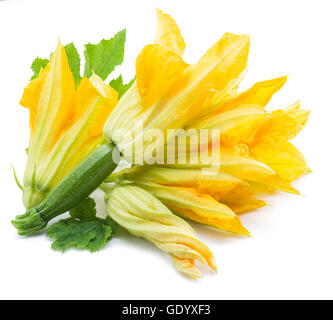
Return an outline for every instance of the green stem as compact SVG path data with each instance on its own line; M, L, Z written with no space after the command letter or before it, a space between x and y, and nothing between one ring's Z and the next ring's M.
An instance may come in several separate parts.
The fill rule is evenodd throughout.
M44 228L50 220L63 213L71 209L82 201L88 196L113 172L117 165L113 160L113 152L116 145L112 144L104 144L93 152L61 181L55 186L40 204L35 207L28 209L25 214L17 216L12 222L20 235L30 235Z

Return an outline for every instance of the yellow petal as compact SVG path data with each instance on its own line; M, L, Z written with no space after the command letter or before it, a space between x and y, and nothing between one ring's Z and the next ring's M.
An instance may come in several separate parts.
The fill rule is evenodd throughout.
M89 129L89 136L93 137L102 135L102 130L105 122L111 112L117 103L118 99L118 92L114 90L111 86L107 85L100 77L94 74L89 78L90 85L88 82L87 85L92 87L92 93L87 100L92 102L94 96L96 100L95 104L91 103L90 102L90 106L87 102L84 103L88 106L81 106L82 109L86 108L85 115L89 109L90 114L89 121L85 122L85 124ZM82 98L76 103L79 104L83 103ZM83 87L82 91L84 91L85 90Z
M287 114L290 117L299 125L303 127L306 125L310 112L310 111L300 109L300 101L296 101L296 102L288 107L284 110Z
M243 156L241 157L223 153L221 155L221 162L220 171L228 173L245 180L250 185L243 186L228 193L227 195L230 196L237 194L239 197L243 192L252 193L261 193L270 192L273 190L277 190L290 193L299 194L297 190L291 186L289 182L280 177L269 165L251 158ZM220 194L217 200L225 202L225 194ZM258 184L262 186L260 192L254 188L254 185L258 186ZM243 196L246 200L246 195Z
M172 51L167 47L155 44L156 45L146 45L138 56L136 62L136 67L137 87L140 94L143 99L146 106L151 106L167 92L175 80L185 69L187 65L178 54Z
M230 81L228 85L224 87L221 91L217 92L211 101L211 105L206 108L203 112L200 112L199 116L200 118L204 118L212 114L219 113L220 113L220 109L219 107L226 101L228 101L237 95L238 86L244 78L246 74L247 70L247 67L238 77L231 81Z
M247 143L251 142L264 121L270 116L262 107L252 105L245 108L237 109L215 115L201 121L199 121L191 125L188 129L192 128L197 129L220 129L221 134L220 139L222 144L227 145L234 145L242 142Z
M208 50L202 58L196 63L189 66L184 74L184 78L175 83L175 87L183 87L188 94L182 96L183 101L191 106L189 115L190 119L200 116L211 103L217 93L235 81L244 71L247 65L247 61L250 43L248 35L237 35L226 33L213 47Z
M195 169L199 170L213 165L215 166L219 166L219 172L235 176L243 180L258 181L265 179L270 176L277 174L269 166L262 162L256 160L248 155L250 154L242 155L234 154L231 149L223 148L221 152L215 157L211 156L211 152L209 152L209 159L207 159L207 162L203 162L200 156L200 151L197 151L197 157L195 157L199 160L195 163L191 163L191 159L192 153L181 154L180 157L176 158L175 164L165 165L166 167L180 169Z
M275 175L265 181L257 182L251 182L249 183L249 187L254 193L263 194L272 194L278 191L289 193L293 194L300 195L299 191L295 188L291 186L291 183L283 179L277 175Z
M292 181L297 179L305 173L309 172L309 169L303 156L293 145L284 138L280 137L279 139L271 139L269 138L263 139L258 143L257 143L251 148L251 152L256 159L263 162L269 166L283 179L287 181Z
M221 199L221 201L229 207L237 214L239 214L255 210L256 209L260 208L266 205L266 202L262 200L251 197L252 196L245 195L241 193L237 193L233 196L229 197L225 199Z
M221 153L221 161L220 170L221 172L230 174L245 180L250 180L259 181L268 177L275 174L275 173L269 166L262 162L256 161L256 160L225 153Z
M281 89L287 80L286 76L270 80L259 82L255 84L249 89L243 92L236 94L232 97L221 103L213 113L216 114L252 104L258 105L264 107L268 104L274 93Z
M202 193L206 193L214 196L217 194L223 194L229 192L235 188L241 186L247 186L246 182L234 176L223 173L209 174L205 173L200 170L190 169L181 169L167 168L155 166L138 166L127 170L124 170L118 174L124 178L133 181L137 181L137 179L145 180L145 181L158 183L164 185L173 186L188 187L193 188Z
M169 15L164 13L160 10L156 8L157 18L157 28L154 42L161 45L165 46L176 53L181 56L184 52L185 48L185 43L178 26L174 20Z
M72 104L73 114L73 124L55 146L54 150L49 156L51 159L57 157L62 158L61 163L55 162L53 167L48 165L48 179L52 183L51 187L61 180L64 177L78 164L83 160L103 141L103 137L102 133L104 124L107 118L117 103L118 93L109 86L103 82L103 80L96 75L92 75L88 81L87 77L82 79L78 88L74 95ZM58 166L61 165L61 170Z
M199 270L195 267L195 263L194 259L186 259L182 258L182 259L172 255L170 255L171 258L173 262L173 264L176 270L183 273L192 279L197 279L201 277L201 274Z
M30 113L30 122L29 120L31 136L35 135L36 125L36 118L39 100L45 81L51 67L50 62L48 67L41 70L39 76L28 84L28 85L24 90L20 103L23 107L28 108Z
M261 127L258 131L256 135L256 139L260 139L263 137L268 136L272 138L277 137L275 138L283 137L289 140L295 138L298 133L302 130L306 123L309 115L309 111L301 110L299 101L284 110L277 110L272 112L272 117L268 119Z
M203 224L215 227L221 230L245 235L249 235L249 233L242 225L239 219L230 208L223 204L218 202L214 198L207 194L203 194L192 188L174 187L166 186L142 180L136 180L134 183L147 190L161 201L173 212L184 217L197 222Z
M205 252L207 251L205 247L198 249L198 247L192 248L191 247L192 244L186 243L181 243L177 241L183 241L177 237L171 242L162 240L162 242L156 240L150 239L149 241L151 242L163 251L168 253L173 256L179 259L185 259L196 260L203 264L207 264L214 270L216 270L215 258L212 256L211 252ZM208 253L208 260L206 260L205 256L206 258ZM203 252L199 252L202 248Z
M59 41L58 46L52 55L51 59L46 68L41 71L38 77L31 82L24 91L20 104L30 110L30 116L31 138L38 135L38 144L36 143L37 148L49 151L51 147L59 138L68 125L71 114L71 110L68 106L72 98L75 88L73 76L69 66L65 50Z

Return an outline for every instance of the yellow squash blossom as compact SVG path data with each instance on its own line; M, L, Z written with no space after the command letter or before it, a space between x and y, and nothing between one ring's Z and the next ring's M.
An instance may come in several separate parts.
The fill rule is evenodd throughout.
M76 91L73 75L70 69L64 47L59 43L47 66L40 73L25 89L20 104L30 110L30 128L31 132L28 153L28 159L25 171L24 179L23 202L27 208L33 207L41 202L48 192L78 164L90 154L103 140L102 129L106 119L116 104L118 96L117 92L107 85L96 75L92 75L90 79L83 78Z
M234 175L251 183L256 183L256 185L266 186L266 189L274 189L294 193L299 193L289 184L310 170L309 169L303 156L289 141L295 137L301 130L304 126L309 116L309 112L301 109L299 101L284 110L277 110L270 113L266 111L258 105L261 99L260 97L254 100L255 105L250 107L239 104L239 101L230 109L232 105L229 100L229 108L225 112L221 105L220 112L199 120L191 125L190 128L211 129L220 129L221 134L220 139L221 142L220 171ZM258 177L258 169L261 173Z
M263 200L257 199L254 195L277 190L293 193L299 193L289 184L309 170L303 157L300 153L288 140L294 138L303 127L308 117L308 112L300 109L299 102L286 109L275 111L260 121L260 125L256 124L252 133L248 130L242 135L244 140L237 140L233 134L229 135L229 139L221 139L227 144L222 146L218 165L220 170L215 174L207 174L200 170L207 166L199 163L193 165L188 162L189 154L185 155L186 161L180 164L157 166L136 166L119 172L110 176L109 181L117 182L125 179L148 191L162 202L174 213L181 216L197 222L215 227L219 229L244 235L249 235L248 231L244 228L236 215L245 212L259 208L266 204ZM228 130L233 133L233 127L227 125ZM253 119L251 115L246 111L249 118ZM227 131L221 130L222 135ZM242 107L243 111L248 109ZM245 123L253 120L246 120ZM236 139L236 144L232 143Z
M100 144L102 123L110 112L103 129L104 138L109 143L96 150L110 147L105 152L109 155L116 146L132 167L110 175L107 181L117 183L110 189L106 188L107 213L118 223L134 235L147 239L161 249L170 254L176 268L193 278L197 278L199 273L194 264L196 259L216 269L214 259L209 249L199 241L191 227L177 215L225 231L248 236L249 232L241 223L238 214L262 207L266 203L258 198L261 194L278 190L297 194L291 183L309 170L304 157L289 141L299 133L306 123L309 113L301 109L298 102L285 109L269 112L266 107L272 97L285 83L288 78L284 77L259 82L243 92L238 92L238 86L246 71L250 44L249 36L226 33L195 64L188 64L181 58L186 46L176 23L169 15L157 10L157 30L154 43L146 45L136 59L136 80L113 109L114 93L95 77L84 80L94 88L98 99L92 99L108 106L98 124L98 134L84 142L93 148ZM51 181L58 181L89 153L82 155L68 132L76 125L81 126L81 113L76 116L68 115L63 107L73 101L71 97L76 95L73 84L57 86L63 78L70 78L62 48L56 51L49 65L32 85L35 89L27 89L26 100L30 101L32 136L26 182L26 188L35 189L38 185L38 200L52 185ZM33 208L14 222L21 234L30 234L44 227L49 220L74 206L74 202L68 201L70 194L62 195L61 182L53 189L50 199L39 208ZM95 172L88 175L84 164L69 175L70 181L62 180L69 190L77 194L76 200L82 200L100 184L111 171L107 171L103 177L80 187L77 176L94 178ZM178 136L174 163L168 163L168 142ZM199 134L202 130L209 131L208 140L194 142L190 139ZM40 105L42 122L36 115L35 100ZM59 154L67 157L61 169L57 160ZM100 155L96 153L96 157L89 157L89 163L97 163ZM86 102L92 108L86 107L82 110L95 110L95 104ZM152 164L152 159L163 159L162 163ZM197 162L188 161L194 156L198 158ZM142 131L137 131L138 124L142 124ZM160 158L156 156L159 150L163 151ZM162 140L157 134L157 130L162 134ZM169 135L169 129L176 129ZM37 100L31 92L36 92ZM215 170L208 172L209 166ZM50 206L54 212L49 214Z
M126 185L113 187L107 194L106 198L107 214L114 220L133 235L144 238L152 243L160 249L168 253L172 259L176 269L184 273L191 278L196 278L200 277L200 272L195 266L196 260L202 263L207 264L216 271L216 266L214 257L212 253L206 245L199 241L194 231L189 224L175 215L164 205L156 198L148 192L136 186Z
M302 154L288 141L295 137L302 129L305 126L310 112L300 109L300 103L297 102L284 110L278 110L273 112L271 118L267 120L259 130L250 146L250 152L252 156L268 165L283 179L288 182L291 182L297 179L305 173L310 171Z
M208 195L227 206L238 214L264 206L266 202L254 198L254 195L277 190L298 194L297 190L289 184L305 173L310 171L303 156L289 141L297 135L304 126L310 112L302 110L298 102L286 109L274 111L253 127L253 132L249 131L247 124L253 121L253 116L248 114L248 118L242 119L244 126L240 128L240 133L234 132L234 127L226 122L217 122L221 129L221 152L219 156L219 171L216 177L223 175L229 177L229 182L224 185L232 186L231 182L238 177L239 183L233 187L220 190L216 180L209 176L210 184L205 183L203 189L199 178L191 195L194 199L193 194L197 194L196 198L207 198ZM192 165L187 161L180 164L168 165L168 168L151 167L141 170L140 174L144 179L147 173L147 179L176 189L172 193L185 193L179 187L189 187L183 176L189 176L198 177L202 175L201 170L206 165L200 164ZM184 199L190 198L183 196L167 199L165 192L161 193L161 187L156 187L150 189L157 197L161 196L173 212L180 212L178 207L171 209L175 206L174 202L179 199L185 207L187 213L191 211L198 201L192 201L185 204ZM213 221L213 216L207 209L203 215L207 221ZM199 221L198 215L187 215L188 218ZM239 105L240 110L244 111L247 107ZM163 175L160 173L150 174L154 171L158 172L163 169ZM217 223L207 223L219 228ZM233 124L238 128L238 123L234 120ZM184 155L188 160L189 155ZM243 111L238 115L244 115ZM175 182L171 181L174 176ZM229 135L224 134L229 131ZM198 172L193 174L193 170Z
M166 145L163 155L164 165L136 166L112 175L108 181L119 181L126 179L148 191L160 200L173 212L189 219L227 231L246 235L250 234L242 225L236 214L259 208L266 204L263 200L257 199L255 195L276 190L294 193L299 193L289 184L309 170L303 157L289 141L304 127L309 113L300 109L299 102L284 110L278 110L271 113L264 109L274 94L285 85L287 77L282 77L257 83L243 92L237 92L237 87L244 74L249 47L249 40L247 36L225 35L194 65L185 65L180 57L184 50L185 46L177 25L169 16L158 11L158 29L154 44L146 46L138 57L136 66L137 72L137 81L120 101L110 116L104 129L104 133L107 139L116 141L125 156L133 151L136 139L143 138L134 134L134 124L139 120L143 121L144 130L155 128L163 129L182 128L186 130L185 146L177 144L176 154L181 147L186 152L177 154L175 164L167 164L166 153ZM201 161L201 144L193 145L190 134L197 135L200 129L219 129L220 141L218 159L214 159L214 166L218 167L216 174L208 174L201 170L210 165ZM133 133L134 139L125 140L122 133L116 134L119 124L125 131ZM208 149L211 156L216 145L210 139L204 149ZM144 147L150 154L158 142L154 144L145 142ZM194 163L190 161L194 152L200 162Z
M244 235L249 235L249 233L242 225L239 219L230 208L220 203L214 199L215 194L223 194L235 189L240 186L246 186L246 182L234 176L228 174L220 173L212 175L203 174L200 170L178 169L169 168L154 166L136 166L112 175L108 181L115 181L125 179L131 181L136 185L148 191L159 199L173 212L189 219L227 231Z
M215 101L217 94L221 95L221 91L225 92L224 96L228 96L228 92L234 89L246 68L250 42L247 35L226 34L196 63L189 65L183 61L181 55L186 47L174 19L158 10L158 26L154 44L149 44L143 48L136 61L136 81L132 86L122 97L106 122L104 129L104 135L107 141L115 143L128 161L138 163L148 162L154 152L159 147L160 141L148 138L143 140L143 150L137 159L133 159L133 149L138 140L143 138L148 130L157 129L166 134L167 129L175 129L182 128L194 118L199 115ZM143 126L142 134L135 133L135 124L141 122Z

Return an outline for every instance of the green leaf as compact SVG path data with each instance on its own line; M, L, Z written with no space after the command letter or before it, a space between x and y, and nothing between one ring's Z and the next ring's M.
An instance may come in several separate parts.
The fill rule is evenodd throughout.
M46 66L49 61L49 59L44 59L37 57L33 62L31 66L31 69L33 72L34 73L30 80L32 80L36 78L39 74L42 69L46 67Z
M108 216L107 216L105 220L105 223L110 226L111 226L112 230L112 235L114 235L118 232L119 226L113 219Z
M87 247L90 251L91 252L96 252L100 250L105 247L106 243L111 240L113 234L113 230L111 226L105 224L105 220L100 219L96 219L95 222L95 237L89 242ZM98 220L101 223L97 223Z
M135 80L135 78L132 79L129 83L125 84L123 83L123 79L121 74L119 77L110 81L109 85L118 92L119 96L118 95L119 100L125 92L129 89L134 82Z
M65 49L69 64L71 70L73 74L74 79L76 88L77 88L81 80L80 69L80 57L76 48L75 47L73 43L72 43L65 45Z
M64 251L70 248L87 249L91 252L96 252L103 248L117 231L118 227L117 223L113 221L110 217L103 219L96 217L96 204L94 199L88 197L78 205L72 209L70 211L71 218L60 220L49 227L46 234L50 238L55 239L51 246L55 250Z
M89 78L94 72L96 74L104 80L105 80L115 67L123 62L124 52L124 46L126 38L126 30L124 29L116 34L114 37L108 40L103 39L102 41L95 45L89 43L85 45L85 49L84 53L85 57L85 67L84 76Z
M86 198L86 199L70 210L70 213L71 217L76 219L83 220L87 221L92 220L96 217L96 204L95 200L89 197Z
M47 233L48 237L56 240L51 244L52 249L64 252L66 250L72 248L83 249L87 249L91 252L95 252L103 248L112 237L112 227L106 223L104 219L97 218L87 221L80 221L73 218L68 218L55 223L48 228Z

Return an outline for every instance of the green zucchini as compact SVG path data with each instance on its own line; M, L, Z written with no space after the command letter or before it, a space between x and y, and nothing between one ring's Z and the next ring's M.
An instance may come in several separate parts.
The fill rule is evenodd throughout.
M40 204L27 210L25 214L16 216L12 223L18 231L19 235L30 235L46 227L47 223L52 219L61 214L71 209L82 201L92 193L114 170L117 166L113 157L116 146L112 143L108 144L104 144L93 152L75 168L61 181L55 186Z

